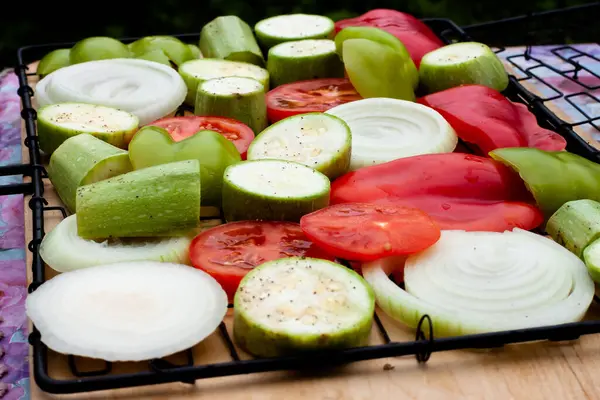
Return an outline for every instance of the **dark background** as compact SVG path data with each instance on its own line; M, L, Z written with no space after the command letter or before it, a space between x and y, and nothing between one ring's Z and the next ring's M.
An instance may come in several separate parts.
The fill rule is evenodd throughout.
M15 66L17 48L25 45L77 40L91 36L105 36L120 37L199 32L204 24L219 15L236 14L251 25L265 17L285 13L300 12L327 15L335 20L355 16L374 8L391 8L410 13L420 18L431 17L450 18L460 25L467 25L519 15L587 3L591 1L563 0L411 0L396 1L390 0L299 0L289 3L284 0L175 0L149 1L80 0L76 3L58 0L26 1L5 0L0 3L0 66ZM493 32L494 40L510 42L525 40L522 32ZM573 38L557 36L552 26L545 26L546 30L554 34L553 41L568 41ZM528 38L535 41L536 37Z

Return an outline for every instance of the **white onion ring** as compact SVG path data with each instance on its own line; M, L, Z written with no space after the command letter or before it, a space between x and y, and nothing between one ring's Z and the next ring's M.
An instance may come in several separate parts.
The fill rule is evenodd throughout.
M417 326L419 319L425 314L431 316L436 336L448 336L545 326L579 321L583 318L593 299L594 285L585 265L579 258L552 240L517 228L503 233L490 232L443 231L438 242L426 250L407 259L404 272L406 292L397 286L388 278L386 260L379 260L363 266L363 275L374 291L378 305L391 317L413 328Z
M187 93L187 87L178 72L172 68L158 63L145 60L124 58L93 61L72 65L58 70L41 79L36 87L36 100L40 107L51 104L70 102L76 102L107 106L125 110L137 116L140 121L140 125L144 125L174 112L183 102Z
M72 214L63 220L47 234L44 237L40 246L40 254L46 265L59 272L64 272L91 267L98 265L138 261L154 261L189 264L189 247L192 237L186 236L160 237L139 239L134 241L123 239L102 242L84 239L78 236L76 214Z
M100 265L59 274L46 281L26 298L26 313L41 334L41 341L55 352L115 362L148 360L168 356L192 347L204 340L216 330L227 312L227 295L217 281L205 272L185 265L151 261L138 261Z
M429 107L409 101L389 98L367 98L343 104L329 109L326 113L339 117L349 125L352 135L352 153L350 169L354 170L364 167L384 163L400 158L433 153L453 152L458 142L457 134L447 121L436 111Z

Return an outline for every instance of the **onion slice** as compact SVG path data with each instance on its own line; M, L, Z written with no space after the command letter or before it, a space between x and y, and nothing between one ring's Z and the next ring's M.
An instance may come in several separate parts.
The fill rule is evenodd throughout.
M327 110L326 113L340 118L346 122L350 128L352 135L352 152L350 169L353 170L372 165L380 164L401 158L425 154L453 152L458 142L457 134L447 121L436 111L426 106L409 101L389 98L368 98L340 105Z
M155 120L174 113L183 102L187 93L187 88L181 76L171 67L154 62L140 59L106 59L77 64L62 68L48 75L38 82L36 89L36 100L40 107L51 104L70 102L86 103L117 108L130 112L139 118L140 125L144 125Z
M227 312L227 296L216 280L201 270L179 264L152 262L132 262L97 266L61 274L47 281L27 297L26 304L27 314L40 333L42 342L55 352L111 361L138 361L164 357L192 347L214 332Z
M189 255L189 246L193 235L173 237L139 238L122 238L107 240L101 242L81 238L77 233L76 213L63 220L43 238L40 248L40 254L45 263L53 269L59 272L65 272L105 264L134 261L156 261L186 264L190 264Z
M406 291L395 285L387 276L390 265L383 259L363 265L363 276L374 290L377 303L381 309L393 318L415 329L422 315L427 314L432 318L435 336L450 336L553 325L578 321L583 318L593 299L594 285L583 262L576 256L552 240L515 227L514 231L489 232L442 231L441 239L425 251L410 256L406 261L404 275Z

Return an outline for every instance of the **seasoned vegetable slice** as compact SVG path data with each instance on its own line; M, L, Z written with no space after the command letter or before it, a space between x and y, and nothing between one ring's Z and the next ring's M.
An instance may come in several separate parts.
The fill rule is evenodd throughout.
M243 162L229 166L225 171L223 182L223 210L226 221L253 220L266 220L298 222L302 216L319 209L325 207L329 204L330 182L327 176L309 167L299 163L279 160L256 160Z
M292 161L301 163L322 172L331 179L335 179L348 171L351 155L351 131L347 124L341 119L332 115L321 113L308 113L287 118L272 125L260 133L251 144L248 153L248 160L269 159L275 159Z
M139 120L136 116L128 112L115 108L82 103L58 103L39 108L37 120L37 130L41 149L48 154L54 152L63 142L72 137L84 133L88 133L119 148L126 149L129 142L138 128Z
M366 344L370 333L374 311L374 300L372 291L360 276L354 271L336 263L319 259L291 257L265 263L248 273L242 281L235 296L234 305L234 338L239 345L251 354L261 357L281 356L302 351L356 347Z
M250 127L256 135L268 126L266 105L265 88L262 83L254 79L245 77L224 77L209 80L202 82L198 87L195 103L194 114L200 116L217 116L231 118L241 122Z
M344 66L336 52L335 44L332 40L326 39L309 39L303 40L284 42L273 47L269 50L267 62L267 70L269 71L272 87L292 82L310 79L325 78L340 78L344 76Z

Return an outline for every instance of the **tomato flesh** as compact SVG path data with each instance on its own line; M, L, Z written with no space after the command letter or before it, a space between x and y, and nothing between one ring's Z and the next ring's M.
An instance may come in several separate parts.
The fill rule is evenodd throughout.
M342 78L328 78L324 79L317 79L302 81L281 85L267 93L266 98L268 119L272 124L282 119L295 115L313 112L324 112L338 105L361 99L361 97L356 91L348 79Z
M312 257L333 261L336 257L319 248L306 237L299 224L291 222L267 221L238 221L224 224L207 230L201 233L194 238L190 246L190 258L193 266L206 272L218 281L232 301L241 280L253 268L265 262L288 257Z
M424 212L415 208L392 205L388 205L361 203L346 203L330 206L306 215L301 218L300 225L306 236L320 247L339 258L358 261L371 261L384 257L406 255L423 250L435 243L440 237L440 229L433 219Z
M177 117L164 118L153 122L147 125L157 126L166 129L175 141L180 141L189 137L202 130L211 130L219 133L235 145L236 149L240 152L243 160L245 160L248 148L255 136L251 128L241 122L234 119L224 117L204 116L183 116Z

